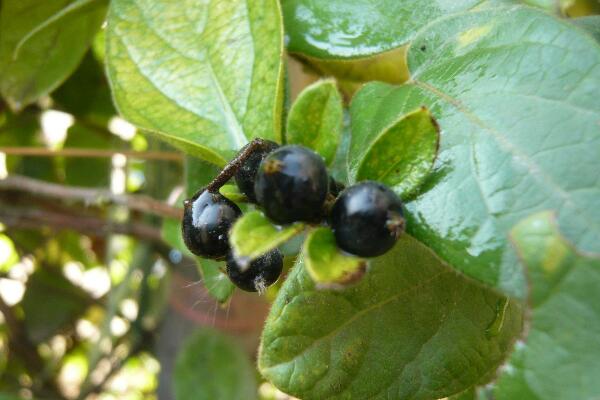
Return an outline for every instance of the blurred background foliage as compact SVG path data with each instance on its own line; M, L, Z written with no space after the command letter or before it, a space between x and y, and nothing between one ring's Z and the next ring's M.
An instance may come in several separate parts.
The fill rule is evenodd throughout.
M214 170L198 161L184 159L182 154L148 136L117 116L104 72L104 34L101 28L76 69L59 87L16 112L0 99L0 282L0 400L23 399L116 399L193 398L270 399L290 399L260 378L254 366L255 351L270 296L260 297L237 293L229 299L233 289L214 263L194 260L181 246L177 216L186 181L194 188L213 175ZM288 65L291 98L321 75L337 71L335 64L314 64L289 58ZM570 17L600 13L600 4L592 0L561 0L560 11ZM192 395L194 379L206 378L206 392ZM547 6L556 2L531 0L536 5ZM346 82L350 94L357 85ZM137 202L133 208L127 199Z

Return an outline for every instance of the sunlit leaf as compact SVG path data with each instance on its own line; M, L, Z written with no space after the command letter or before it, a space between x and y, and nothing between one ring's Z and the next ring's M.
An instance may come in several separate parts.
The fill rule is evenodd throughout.
M275 0L240 1L190 0L184 3L167 0L112 0L108 18L106 54L109 78L117 108L126 119L142 128L155 133L162 139L217 165L224 165L235 151L255 136L280 141L282 96L282 59L283 37L279 3Z

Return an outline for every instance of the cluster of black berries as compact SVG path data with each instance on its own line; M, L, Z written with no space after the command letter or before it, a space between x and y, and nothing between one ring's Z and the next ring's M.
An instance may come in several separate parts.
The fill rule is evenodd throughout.
M401 201L390 189L379 183L370 181L362 182L345 189L329 176L323 159L310 149L295 145L280 146L267 140L256 139L243 148L240 152L207 187L202 189L190 199L185 201L182 231L185 243L191 252L201 257L226 260L226 273L235 285L246 291L260 291L277 281L282 270L283 256L277 248L246 265L241 265L232 253L229 244L228 233L235 220L242 215L237 205L218 192L219 188L234 175L240 190L250 201L259 205L267 217L277 224L282 225L300 221L311 223L329 222L340 249L354 255L362 257L375 257L383 254L392 248L404 228L404 221Z

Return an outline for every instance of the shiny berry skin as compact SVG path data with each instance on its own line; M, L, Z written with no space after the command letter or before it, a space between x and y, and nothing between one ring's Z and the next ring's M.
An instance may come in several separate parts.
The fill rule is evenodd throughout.
M205 190L195 197L184 202L184 212L182 224L182 235L187 248L195 255L206 258L221 259L225 257L229 251L228 233L230 228L238 217L242 214L240 208L234 203L219 193L212 193Z
M239 189L251 202L256 203L256 198L254 192L255 177L261 161L272 151L280 146L276 143L268 140L264 140L264 146L255 152L243 162L235 175L235 180ZM248 145L243 148L239 152L243 152Z
M395 193L385 186L379 183L371 181L359 183L344 190L335 202L331 211L331 225L339 248L349 253L362 257L375 257L383 254L392 248L404 229L404 221L401 201Z
M328 193L329 179L325 163L319 155L307 148L295 145L288 145L279 148L268 155L260 164L255 183L255 194L258 202L262 207L267 217L277 224L286 224L297 221L316 221L321 214L323 204Z
M283 267L283 254L277 248L252 261L244 271L231 253L227 258L226 272L231 281L238 287L245 291L262 293L269 286L276 282L281 274Z

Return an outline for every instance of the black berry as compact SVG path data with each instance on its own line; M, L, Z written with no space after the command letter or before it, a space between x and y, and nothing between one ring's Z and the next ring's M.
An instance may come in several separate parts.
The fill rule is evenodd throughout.
M252 261L245 270L241 266L235 259L232 254L228 255L226 266L227 275L234 284L241 289L250 292L263 292L269 286L276 282L282 272L283 264L283 255L277 248Z
M349 253L363 257L375 257L383 254L392 248L404 229L404 221L401 201L395 193L385 186L376 182L366 181L350 187L343 191L335 202L331 212L331 224L339 248Z
M256 198L254 192L255 179L257 171L262 160L272 151L280 146L276 143L268 140L264 140L264 145L249 156L243 163L235 174L235 180L237 185L240 190L251 202L256 203ZM243 152L245 148L251 144L247 144L240 152Z
M266 215L274 222L280 224L285 224L297 221L316 221L321 214L321 209L328 193L328 184L329 180L325 164L322 158L312 151L304 147L293 145L286 145L272 152L263 160L256 175L255 190L256 199L263 208Z
M193 254L206 258L220 259L225 257L229 251L228 234L230 228L238 217L241 215L241 210L237 205L219 193L214 193L204 190L198 195L184 203L184 212L182 224L182 233L185 244Z

